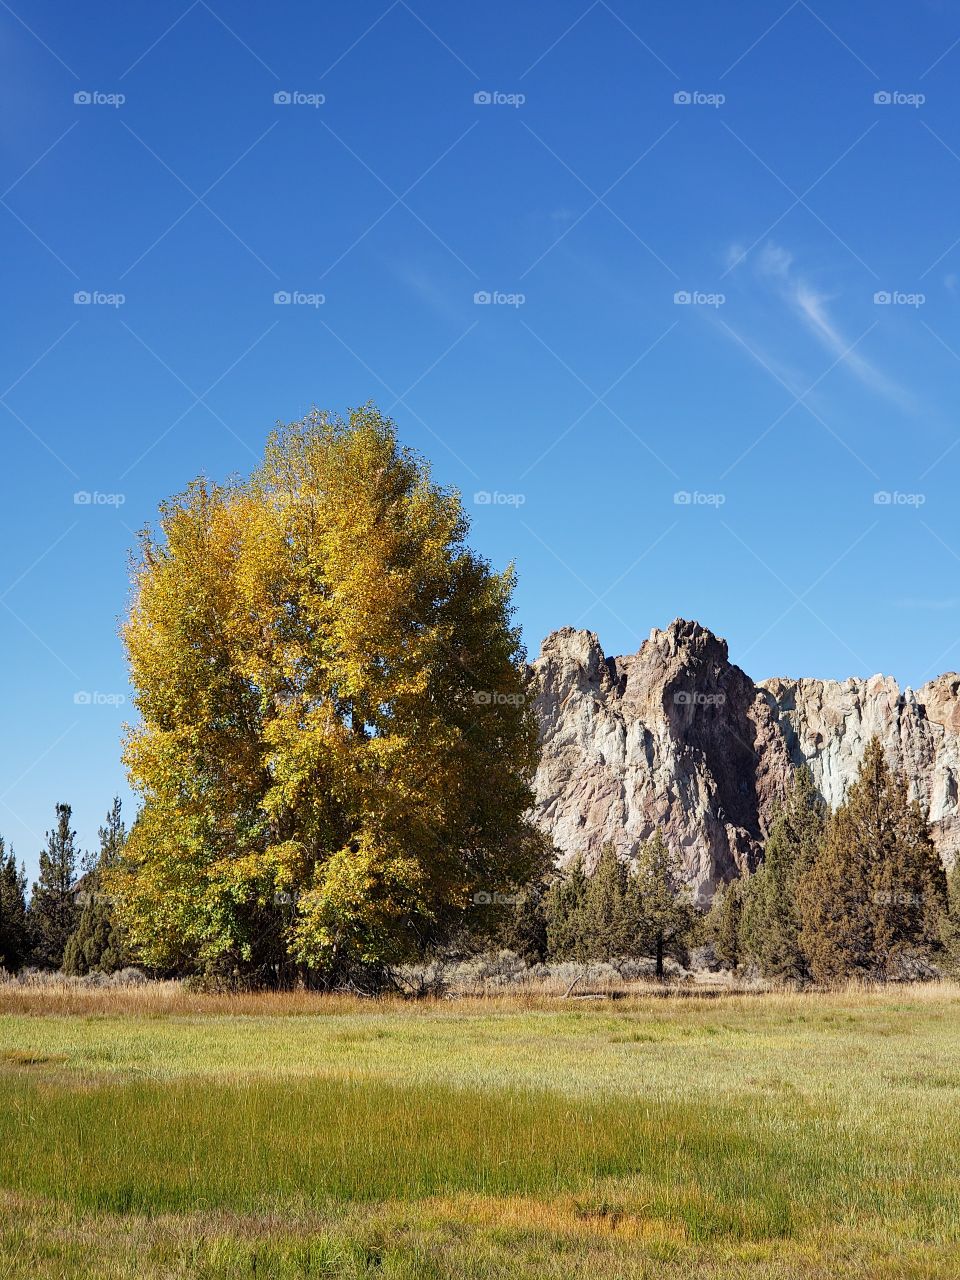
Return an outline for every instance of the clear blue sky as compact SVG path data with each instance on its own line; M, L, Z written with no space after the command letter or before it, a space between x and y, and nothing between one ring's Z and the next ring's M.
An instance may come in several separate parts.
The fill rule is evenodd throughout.
M460 488L473 515L473 542L497 565L517 561L519 617L532 655L547 632L566 623L596 629L608 654L633 651L652 627L691 616L728 638L732 657L754 676L890 673L913 685L960 664L957 495L960 368L960 6L952 0L859 4L540 2L169 3L16 3L0 7L4 284L2 364L3 730L0 740L0 829L32 870L56 800L71 801L85 846L124 778L118 755L128 692L116 624L126 605L128 548L159 502L202 470L217 478L249 468L273 422L375 399L395 416L404 439L433 458L437 480ZM276 293L325 296L276 305Z

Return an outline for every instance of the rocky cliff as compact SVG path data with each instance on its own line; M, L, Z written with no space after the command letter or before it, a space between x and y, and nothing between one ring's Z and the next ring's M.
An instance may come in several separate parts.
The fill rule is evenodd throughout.
M590 863L608 840L629 857L661 825L670 843L683 851L690 878L700 894L709 898L716 886L756 864L768 826L794 765L807 761L826 801L835 806L855 776L867 741L879 734L891 763L903 767L927 811L943 859L951 864L960 844L960 675L943 675L915 692L884 676L836 681L774 679L756 683L729 660L726 642L694 622L678 620L665 630L654 630L634 656L606 658L594 633L566 628L549 635L530 670L531 690L540 722L543 750L535 784L537 818L566 861L582 853Z

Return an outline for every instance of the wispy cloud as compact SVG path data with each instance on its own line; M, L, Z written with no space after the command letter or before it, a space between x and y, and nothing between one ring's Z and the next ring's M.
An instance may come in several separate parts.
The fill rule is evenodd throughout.
M841 366L845 368L872 392L908 411L916 410L916 402L912 395L884 373L857 349L859 339L852 339L842 331L831 310L832 298L819 290L806 279L796 267L794 255L784 247L771 242L753 254L755 273L785 304ZM737 261L743 252L735 245L728 251L728 260Z

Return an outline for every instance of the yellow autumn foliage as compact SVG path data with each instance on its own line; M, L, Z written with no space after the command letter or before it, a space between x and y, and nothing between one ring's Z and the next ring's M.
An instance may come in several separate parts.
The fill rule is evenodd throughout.
M161 507L158 534L144 533L134 567L132 603L123 631L140 719L126 741L125 763L144 804L113 882L122 920L147 963L231 969L270 981L287 981L301 972L332 980L352 965L387 965L440 943L469 916L474 893L515 887L541 866L542 846L527 820L537 730L524 697L524 653L511 619L512 570L497 574L464 543L468 525L458 495L433 484L426 462L398 444L394 424L368 405L343 420L318 411L270 436L262 463L250 478L220 486L201 479Z

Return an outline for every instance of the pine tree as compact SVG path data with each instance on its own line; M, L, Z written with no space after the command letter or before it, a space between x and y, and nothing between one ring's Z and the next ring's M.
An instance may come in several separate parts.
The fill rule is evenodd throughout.
M29 938L27 926L26 876L22 869L18 869L12 849L6 854L4 840L0 836L0 968L12 973L19 971L29 958Z
M904 775L889 770L878 738L868 744L860 772L845 802L828 821L825 841L809 872L800 879L800 945L816 981L829 982L857 976L882 980L904 973L912 964L929 962L941 945L942 922L947 909L946 877L919 804L908 800L908 785Z
M63 962L65 947L76 926L79 916L79 908L73 893L77 860L75 833L70 826L72 810L68 804L56 804L56 827L47 834L48 846L40 854L40 872L38 881L34 884L28 911L28 924L30 936L32 962L42 968L59 969Z
M106 824L99 829L100 849L97 857L82 879L82 893L77 895L81 899L82 907L78 923L65 948L63 964L64 973L75 975L97 972L110 973L122 968L130 961L122 930L115 919L111 895L104 889L103 875L117 865L127 834L121 816L121 801L116 797L107 815Z
M765 846L763 863L751 879L750 888L743 901L742 938L743 950L756 964L763 976L802 982L810 976L799 940L801 923L798 902L799 884L816 860L823 842L826 822L826 807L814 784L810 768L804 765L795 771L782 805L775 814Z
M684 868L681 858L670 850L658 828L652 838L640 851L633 872L632 881L637 897L638 930L637 939L639 952L654 957L656 976L663 977L665 958L670 957L682 963L687 963L689 949L700 922L700 916L688 893Z

